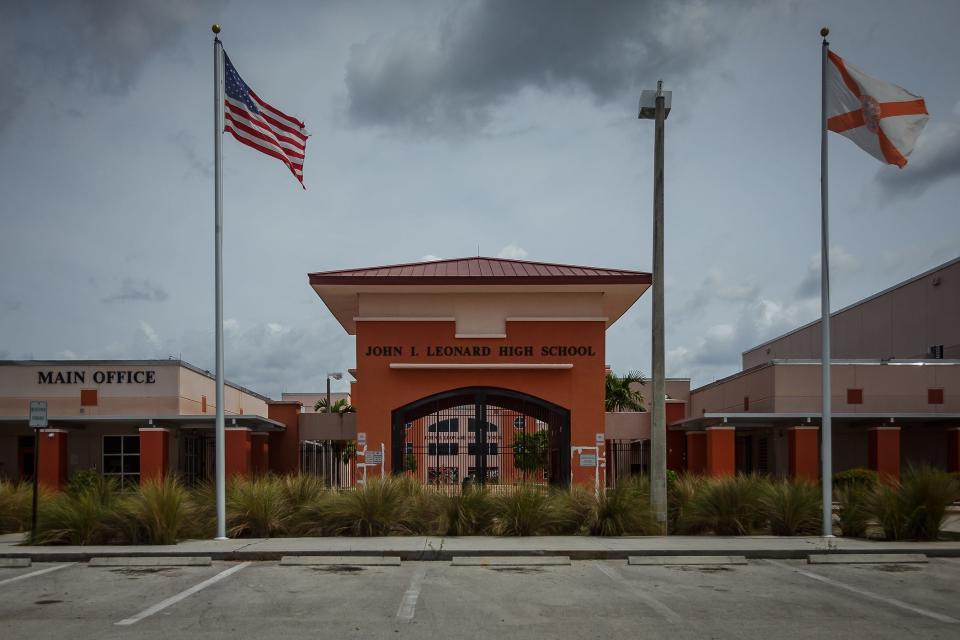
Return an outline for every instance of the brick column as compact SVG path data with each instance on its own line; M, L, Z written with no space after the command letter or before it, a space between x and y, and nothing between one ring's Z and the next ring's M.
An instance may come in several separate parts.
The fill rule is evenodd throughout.
M729 476L735 475L736 471L735 454L735 426L714 426L706 428L706 470L708 475L712 477Z
M225 427L225 475L228 480L235 475L250 476L252 464L251 431L249 427Z
M270 469L269 460L269 432L251 432L251 458L252 472L256 475L263 475L268 473Z
M948 472L960 472L960 427L954 427L947 430L947 442L948 446L947 465Z
M819 465L819 440L818 435L819 427L811 426L796 426L788 428L789 462L789 473L791 478L805 480L816 483L819 479L820 472Z
M37 470L39 483L50 489L59 491L63 489L67 482L67 448L68 440L67 431L63 429L49 428L40 430L39 439L39 466Z
M868 433L868 461L869 468L877 471L882 479L900 480L900 427L894 426L879 426L870 429Z
M702 475L706 470L706 462L707 458L706 447L706 433L702 431L687 431L686 436L687 464L687 473Z
M140 437L140 471L141 481L145 481L150 479L163 480L169 472L169 430L165 428L146 427L139 429Z

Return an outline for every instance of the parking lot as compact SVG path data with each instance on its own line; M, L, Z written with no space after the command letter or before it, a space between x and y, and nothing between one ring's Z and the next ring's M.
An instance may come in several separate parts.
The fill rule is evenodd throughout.
M960 560L950 558L913 565L811 565L795 560L751 560L748 566L629 567L626 561L574 561L568 566L462 567L443 562L406 562L396 567L318 567L282 566L275 562L217 562L205 567L100 568L80 563L36 563L29 568L0 569L0 637L7 638L279 638L283 637L578 638L640 637L645 638L960 638Z

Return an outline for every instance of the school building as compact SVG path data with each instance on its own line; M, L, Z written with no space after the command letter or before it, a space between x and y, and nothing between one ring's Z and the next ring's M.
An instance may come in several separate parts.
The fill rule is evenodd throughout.
M356 336L356 359L350 393L330 396L353 404L353 413L317 413L313 408L325 392L286 393L277 401L228 382L225 396L227 473L240 474L307 472L322 475L334 486L348 486L381 474L408 474L430 484L454 487L470 482L494 486L518 483L606 485L649 468L650 413L605 413L606 332L652 284L650 274L636 271L477 257L308 274L310 285L346 332ZM213 477L214 376L180 360L0 361L0 476L26 478L34 473L34 439L27 417L30 400L47 400L50 424L40 432L37 470L44 485L60 489L75 472L89 468L130 483L175 472L192 484ZM960 463L960 258L833 313L834 470L866 466L895 477L908 463L926 463L956 471ZM813 323L743 352L743 371L694 390L683 378L667 379L668 468L721 476L743 470L817 479L819 466L819 323Z

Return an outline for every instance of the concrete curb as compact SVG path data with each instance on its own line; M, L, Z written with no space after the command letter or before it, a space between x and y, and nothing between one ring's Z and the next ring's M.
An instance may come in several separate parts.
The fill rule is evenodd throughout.
M916 563L928 563L928 557L924 554L913 553L909 554L899 553L901 554L847 554L839 555L817 554L810 554L808 558L808 564L893 564Z
M209 556L154 556L119 556L107 557L99 556L90 558L87 567L104 567L113 568L132 567L140 568L149 567L174 567L197 566L210 566L213 559Z
M735 556L690 556L629 556L628 564L634 566L691 566L748 565L747 559L743 555Z

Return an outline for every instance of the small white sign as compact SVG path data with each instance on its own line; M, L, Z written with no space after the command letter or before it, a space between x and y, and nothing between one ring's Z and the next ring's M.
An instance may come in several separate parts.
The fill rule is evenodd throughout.
M597 466L597 456L594 454L581 454L579 459L579 463L580 467L588 467L592 468Z
M48 406L46 401L30 401L29 426L33 428L43 428L48 426L47 411Z
M357 435L357 443L361 446L366 445L367 441L366 433L364 432L358 432Z
M605 433L601 432L595 434L595 440L596 444L601 445L605 444Z
M365 458L365 462L369 465L380 465L383 461L383 452L370 450L366 453Z

